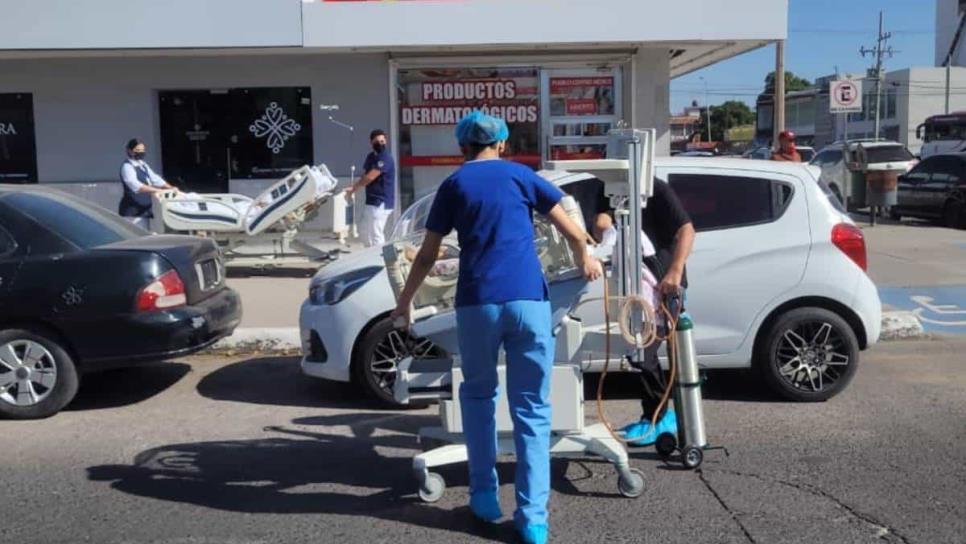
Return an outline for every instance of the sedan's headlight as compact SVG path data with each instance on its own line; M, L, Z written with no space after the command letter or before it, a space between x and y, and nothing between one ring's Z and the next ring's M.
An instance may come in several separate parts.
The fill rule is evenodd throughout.
M312 282L309 291L310 302L315 305L333 305L339 303L361 287L384 268L377 266L371 266L348 272L319 282Z

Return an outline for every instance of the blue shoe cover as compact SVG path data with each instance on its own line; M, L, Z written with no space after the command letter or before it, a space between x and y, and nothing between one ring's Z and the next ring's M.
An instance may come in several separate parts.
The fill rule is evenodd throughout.
M675 411L669 408L656 426L655 438L661 434L668 433L676 437L678 433L678 428Z
M650 421L639 421L625 426L622 430L625 439L631 440L630 445L635 446L645 446L655 443L658 433L652 432Z
M548 540L548 524L526 524L518 530L524 544L546 544Z
M503 515L499 505L497 494L495 491L482 491L472 493L470 499L470 507L474 515L478 518L486 522L492 523L498 521Z

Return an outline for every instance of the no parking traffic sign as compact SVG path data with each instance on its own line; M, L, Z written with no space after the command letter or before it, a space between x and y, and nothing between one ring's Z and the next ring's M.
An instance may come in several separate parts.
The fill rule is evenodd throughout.
M863 111L862 98L862 84L861 80L851 80L847 79L830 82L830 113L856 113Z

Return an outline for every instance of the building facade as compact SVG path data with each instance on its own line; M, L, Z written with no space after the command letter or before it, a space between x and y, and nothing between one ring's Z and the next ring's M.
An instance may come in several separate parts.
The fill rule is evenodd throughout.
M52 0L43 3L21 2L6 8L0 23L0 181L52 183L113 209L121 193L118 177L125 141L137 136L148 144L147 160L169 180L191 191L253 194L300 164L325 162L341 179L360 172L371 128L386 129L398 164L398 208L431 191L462 161L451 132L458 118L474 108L506 118L511 130L509 158L537 167L547 159L603 157L606 132L620 122L658 129L660 153L670 147L669 79L786 37L787 1L743 0L725 5L713 0L688 0L656 7L632 0L566 2L566 9L551 9L539 0L370 1L234 0L105 0L96 6L69 0Z

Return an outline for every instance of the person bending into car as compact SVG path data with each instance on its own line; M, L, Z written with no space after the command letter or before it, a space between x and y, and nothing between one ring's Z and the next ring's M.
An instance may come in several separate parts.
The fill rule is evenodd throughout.
M642 231L654 247L655 255L644 258L644 264L654 277L659 279L659 290L662 297L680 294L683 301L687 282L685 266L693 246L695 233L692 221L671 186L659 179L655 179L653 195L642 210ZM642 416L640 420L623 428L624 435L635 446L646 446L654 443L659 435L665 432L677 435L677 422L675 412L659 405L668 383L657 356L661 342L655 342L644 350L644 360L630 362L640 371ZM585 215L585 221L591 228L590 234L597 242L612 246L616 238L612 217L613 211L610 207L603 182L592 178L563 186L563 190L575 198ZM656 426L652 428L651 422L660 406ZM665 336L667 331L659 331L661 336Z
M409 319L414 295L438 258L442 239L454 230L458 233L460 251L456 301L457 334L464 378L459 394L468 458L470 486L470 509L477 518L495 524L502 516L498 499L496 409L499 384L497 366L501 345L506 355L506 386L516 453L515 493L517 508L513 518L524 543L543 544L548 540L547 505L550 493L550 379L555 349L548 289L534 242L533 212L545 215L568 240L578 268L589 281L601 277L601 264L589 254L582 231L560 206L561 191L525 166L499 159L510 133L504 121L474 110L457 124L456 137L467 161L440 185L426 221L426 234L392 316Z

